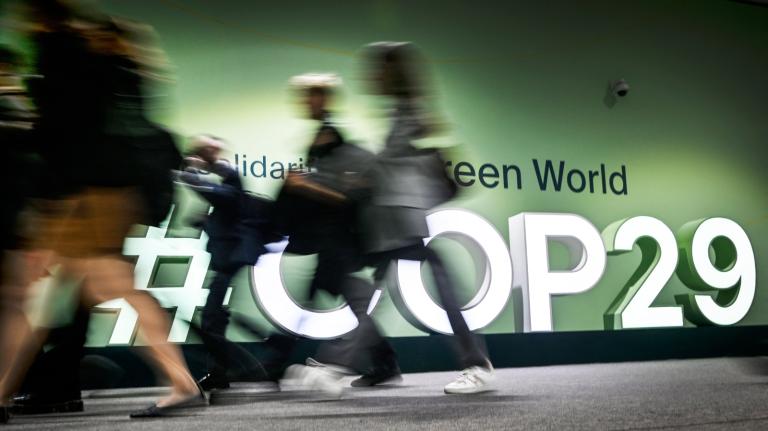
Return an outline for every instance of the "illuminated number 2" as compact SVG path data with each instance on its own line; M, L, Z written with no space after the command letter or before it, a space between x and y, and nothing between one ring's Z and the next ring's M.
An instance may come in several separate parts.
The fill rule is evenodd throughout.
M744 318L751 306L755 295L756 283L755 257L751 244L744 230L737 224L731 220L723 218L709 218L688 223L682 227L678 235L681 258L678 270L678 276L688 287L703 294L689 294L676 296L677 303L683 304L687 320L699 325L732 325ZM716 291L715 297L706 293ZM714 258L714 263L710 257L710 251Z
M653 302L675 272L678 259L677 244L673 232L661 221L653 217L639 216L622 220L609 225L602 233L608 255L618 255L632 251L636 243L642 253L640 265L622 289L620 294L611 305L604 316L605 328L610 329L683 326L683 312L679 306L652 306Z

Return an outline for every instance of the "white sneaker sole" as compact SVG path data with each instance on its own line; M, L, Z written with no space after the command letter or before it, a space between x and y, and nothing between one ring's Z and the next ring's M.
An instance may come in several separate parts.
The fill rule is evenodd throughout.
M472 394L476 394L495 391L495 388L490 384L486 384L481 387L463 388L444 388L445 394L454 395Z
M494 391L496 390L495 383L495 377L491 374L485 380L481 380L483 385L471 386L462 386L450 387L452 383L448 385L443 389L446 394L474 394Z
M320 392L329 397L335 399L341 398L343 394L343 388L340 382L334 381L333 377L326 371L318 367L310 367L302 365L291 365L286 371L285 378L285 382L290 385L302 387L302 388Z

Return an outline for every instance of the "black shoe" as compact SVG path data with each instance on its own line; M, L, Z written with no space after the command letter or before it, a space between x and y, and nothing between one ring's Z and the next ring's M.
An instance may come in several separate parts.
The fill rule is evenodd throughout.
M82 412L84 408L83 402L80 397L75 395L57 397L41 396L33 394L25 394L13 398L13 404L8 409L14 414L24 415L39 414Z
M384 383L398 383L402 381L401 373L399 367L395 366L394 367L380 368L377 369L365 374L351 382L351 387L368 387Z
M201 389L199 393L181 401L167 406L160 407L155 404L145 409L130 413L129 418L154 418L166 416L178 411L186 409L204 407L208 405L208 402L202 389L197 387Z
M226 389L230 388L230 384L227 379L217 374L213 374L209 373L202 378L197 382L201 389L205 391L210 391L216 389Z
M10 416L8 407L2 406L0 406L0 424L4 424L8 423Z

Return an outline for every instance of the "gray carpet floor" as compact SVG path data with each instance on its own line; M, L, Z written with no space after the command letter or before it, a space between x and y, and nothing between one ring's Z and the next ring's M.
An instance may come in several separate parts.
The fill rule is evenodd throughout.
M150 404L159 395L160 388L86 392L86 412L76 414L28 416L15 416L5 429L31 430L66 429L91 430L254 430L478 430L698 430L768 430L768 359L715 359L497 369L497 390L486 394L469 396L444 395L441 388L458 374L450 372L407 374L401 384L369 389L349 389L342 400L328 400L313 394L291 389L272 393L258 385L240 385L216 397L217 404L169 418L146 420L131 420L127 416L130 411Z

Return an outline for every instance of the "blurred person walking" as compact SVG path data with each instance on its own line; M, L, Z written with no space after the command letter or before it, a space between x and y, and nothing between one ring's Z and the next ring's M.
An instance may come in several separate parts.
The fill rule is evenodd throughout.
M211 256L210 267L216 273L208 287L209 293L202 312L201 331L202 339L208 353L208 373L198 381L204 390L223 389L229 388L231 380L261 380L270 378L254 359L252 363L257 369L232 370L230 362L235 353L225 336L231 313L224 305L225 296L235 275L246 266L254 265L266 250L264 244L282 239L274 231L271 217L272 201L245 192L240 175L230 164L220 157L225 143L222 139L209 135L199 135L192 139L190 156L185 159L187 168L177 176L183 184L204 198L213 209L200 224L208 236L207 249ZM208 180L204 174L213 174L219 178L220 182Z
M382 380L400 380L400 373L395 353L367 312L375 290L369 282L351 275L364 266L358 226L358 204L365 187L363 171L370 163L373 155L367 151L346 141L335 123L329 109L341 83L340 78L332 74L306 74L292 78L291 83L299 96L308 117L319 124L306 158L309 172L291 172L277 201L289 236L286 252L303 255L317 254L317 264L309 290L309 301L313 300L320 290L345 299L359 323L348 341L337 343L325 342L317 354L318 361L307 359L308 366L296 365L289 367L288 378L298 379L301 383L314 389L319 389L338 397L342 391L339 381L342 373L370 366Z
M370 173L371 183L371 201L363 218L366 223L366 250L373 265L377 267L376 278L380 283L392 262L400 259L420 261L428 263L434 278L440 301L447 314L454 335L457 341L457 353L463 372L456 380L445 387L445 392L451 394L477 393L489 390L494 379L493 368L480 342L470 331L461 313L461 307L457 301L455 288L442 260L438 254L424 245L424 239L430 236L426 220L426 211L450 199L456 192L456 185L447 177L442 159L435 149L417 149L412 142L427 137L438 131L437 122L430 117L426 105L429 94L421 58L415 46L409 43L391 42L380 42L365 46L364 59L372 91L392 100L391 124L384 148L377 156ZM376 384L375 376L364 376L352 385Z
M34 232L24 250L17 255L13 273L4 275L1 288L4 298L0 326L6 332L0 346L7 361L0 373L0 404L6 413L9 399L23 377L37 346L44 340L44 333L34 337L23 313L23 302L29 294L30 286L55 264L59 278L79 282L84 302L89 307L115 298L123 298L138 312L140 333L149 345L148 355L171 384L171 393L147 409L134 413L131 417L156 417L179 408L206 405L206 399L189 372L179 349L166 342L170 325L158 303L146 292L134 289L133 264L121 256L123 240L134 223L155 223L159 209L158 200L145 194L149 178L170 184L170 170L163 167L179 157L170 136L149 122L144 115L142 93L146 70L126 37L132 30L111 20L97 22L80 19L72 8L57 0L36 0L28 2L35 27L34 37L37 48L37 70L43 77L33 88L33 95L41 117L37 128L41 151L48 175L46 199L42 200Z

